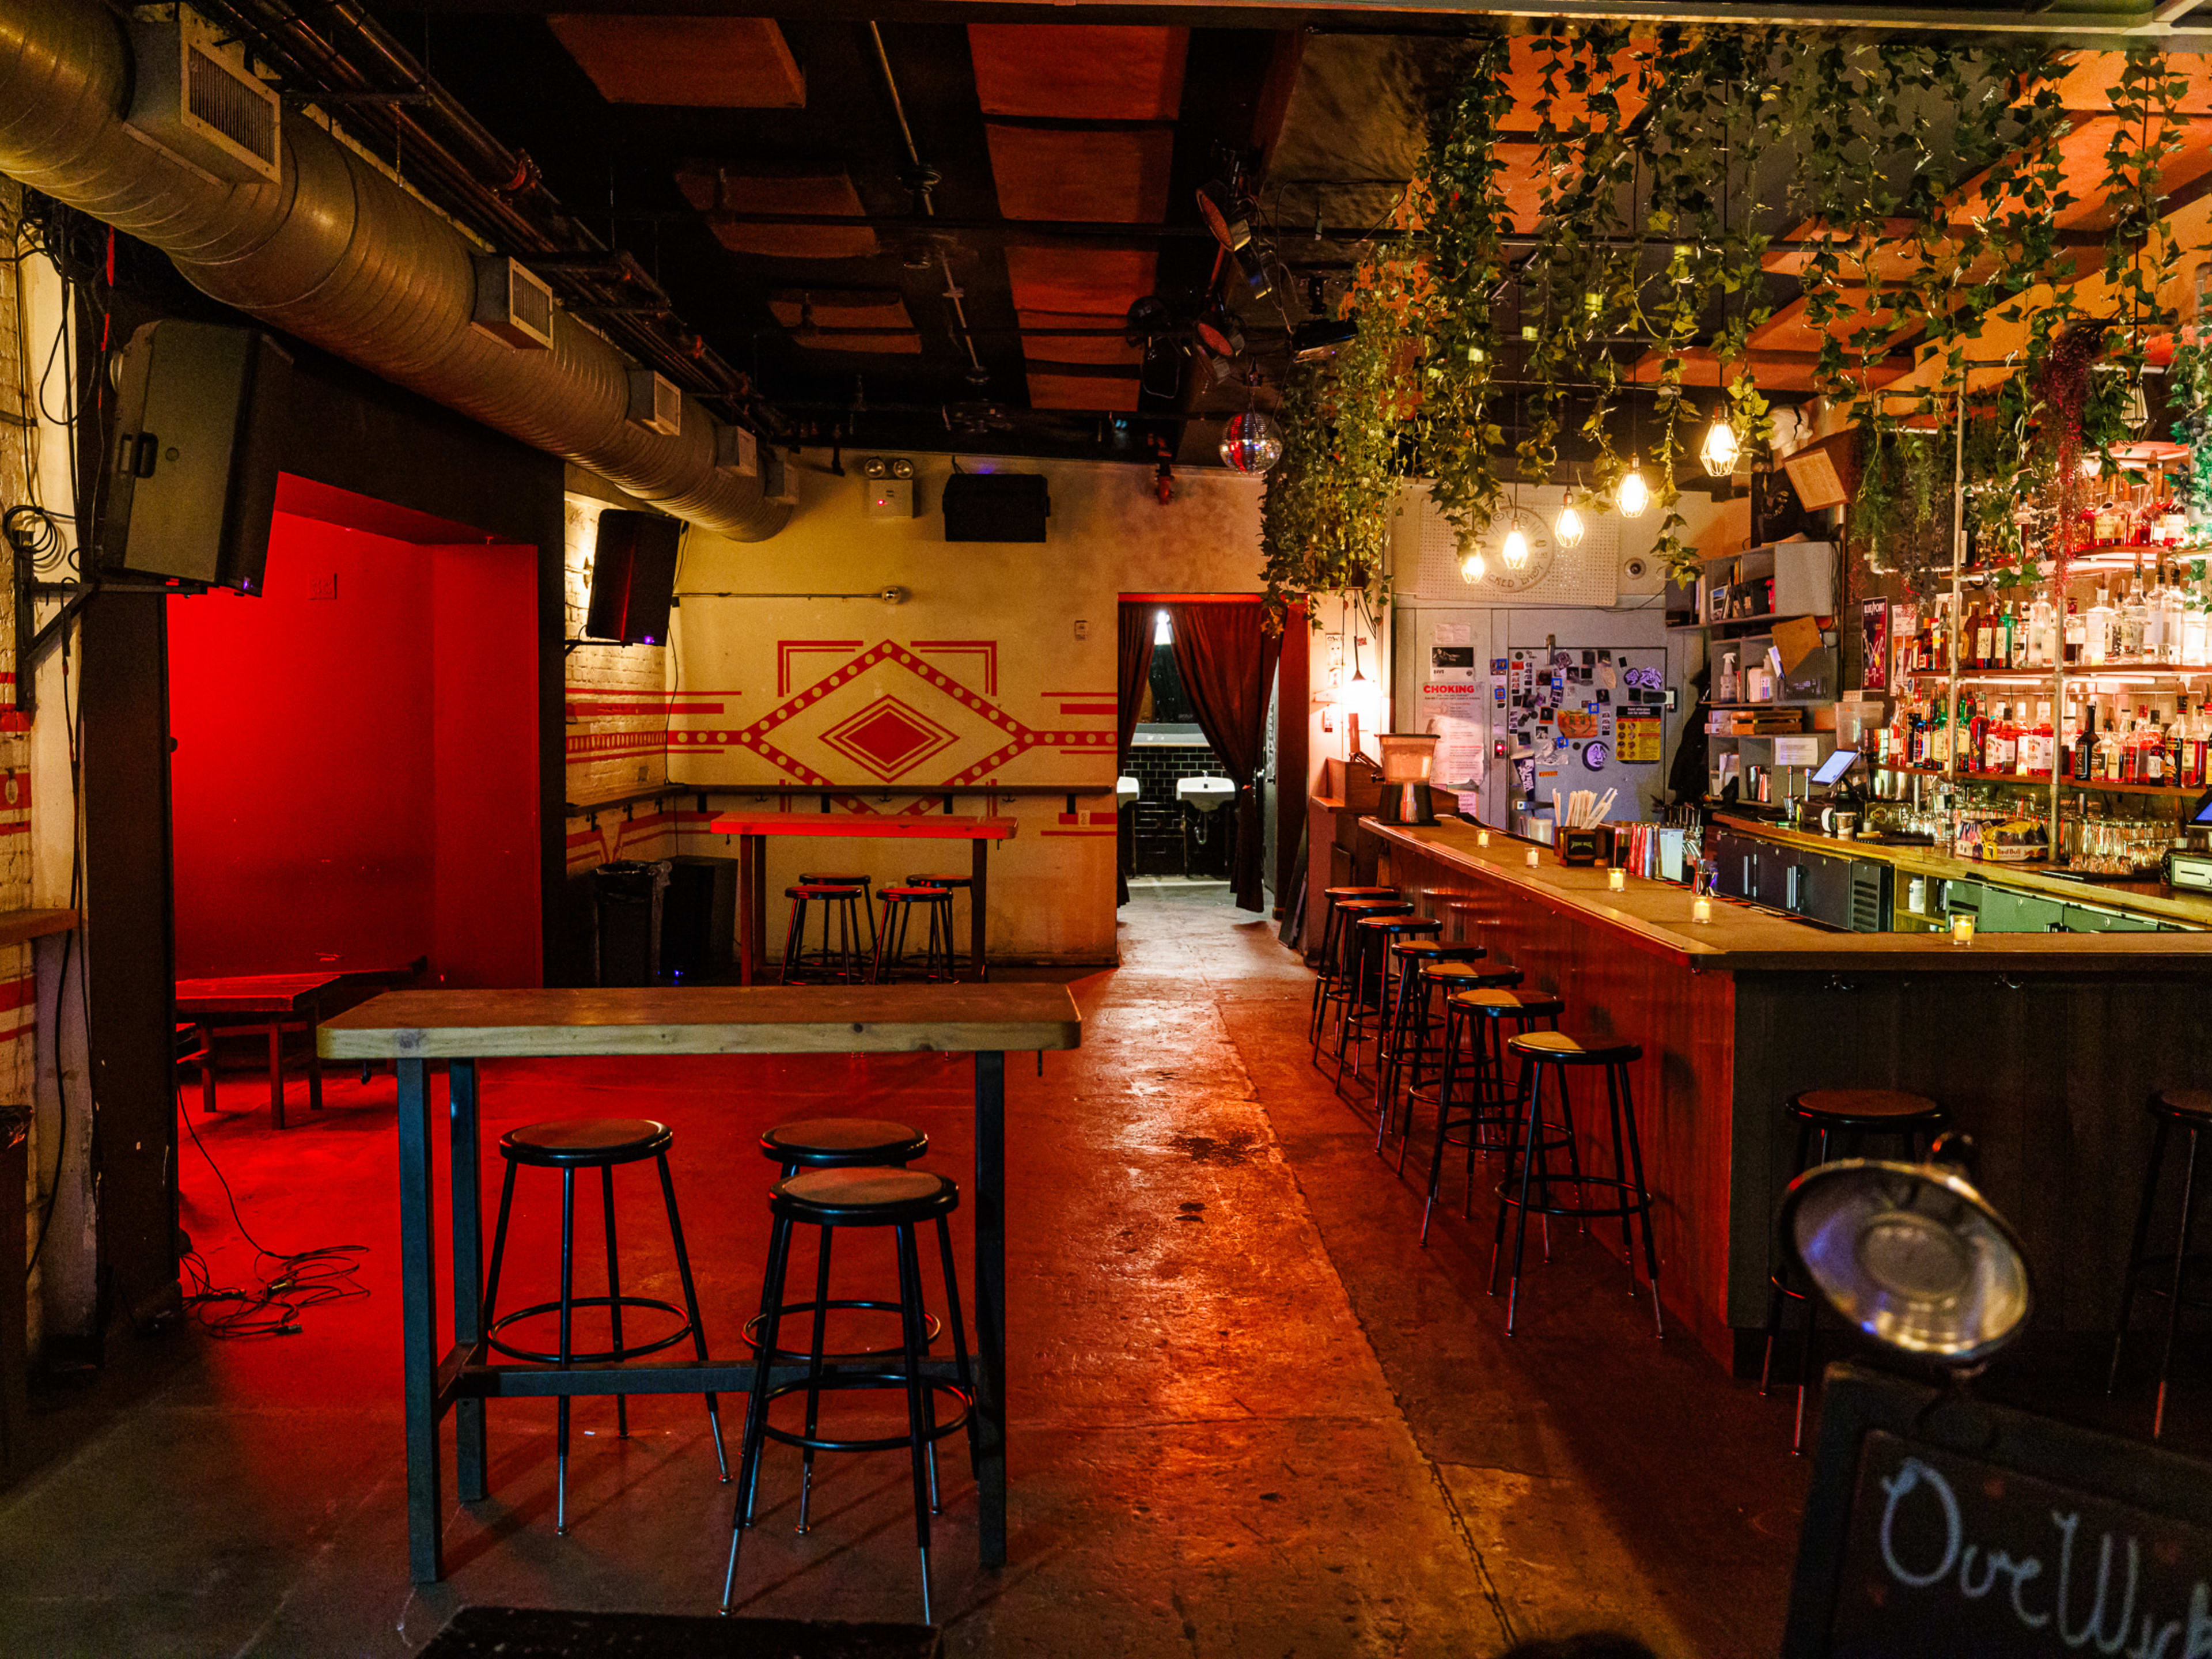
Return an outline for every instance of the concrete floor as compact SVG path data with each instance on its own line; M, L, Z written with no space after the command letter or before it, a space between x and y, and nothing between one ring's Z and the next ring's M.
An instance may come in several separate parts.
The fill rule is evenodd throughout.
M1487 1204L1418 1248L1419 1186L1374 1157L1371 1127L1305 1059L1309 975L1220 885L1140 884L1122 915L1123 968L1079 980L1085 1047L1009 1068L1012 1565L995 1577L975 1570L971 1489L954 1474L939 1534L938 1611L954 1654L1407 1655L1478 1659L1527 1638L1607 1626L1634 1632L1665 1656L1771 1655L1779 1632L1806 1470L1787 1456L1788 1408L1728 1379L1687 1338L1657 1343L1616 1261L1571 1235L1525 1286L1520 1336L1503 1338L1501 1304L1485 1296ZM696 1400L640 1400L619 1441L611 1401L579 1404L568 1537L554 1535L551 1404L493 1407L494 1498L450 1512L446 1583L410 1586L404 1554L390 1079L334 1080L322 1119L270 1133L264 1084L240 1075L200 1131L255 1237L281 1250L349 1241L368 1244L364 1298L309 1310L297 1336L118 1341L107 1395L137 1395L0 1500L0 1653L33 1655L385 1655L416 1650L465 1603L710 1612L728 1539L729 1507ZM752 1148L760 1128L788 1117L860 1109L913 1121L933 1137L931 1163L958 1176L969 1155L965 1062L905 1057L799 1061L709 1059L489 1065L483 1079L487 1133L551 1115L639 1113L674 1125L676 1175L713 1344L726 1351L757 1297L769 1170ZM903 1456L823 1458L811 1535L793 1535L798 1454L772 1447L741 1580L746 1613L811 1619L919 1616ZM526 1171L504 1305L550 1294L558 1182ZM185 1223L221 1282L240 1282L253 1265L205 1160L185 1143ZM625 1290L677 1296L647 1177L621 1186ZM887 1281L888 1256L840 1250L839 1294Z

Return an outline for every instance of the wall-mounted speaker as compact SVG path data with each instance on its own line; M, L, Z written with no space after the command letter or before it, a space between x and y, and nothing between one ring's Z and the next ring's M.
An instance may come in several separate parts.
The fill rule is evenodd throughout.
M125 349L119 376L114 445L109 453L100 563L111 572L259 592L264 579L293 359L270 335L253 329L169 319L142 325Z
M585 637L627 644L665 644L684 526L684 522L654 513L609 508L601 513L597 528Z
M955 473L946 479L942 490L942 504L947 542L1044 543L1050 509L1047 479L1041 474Z

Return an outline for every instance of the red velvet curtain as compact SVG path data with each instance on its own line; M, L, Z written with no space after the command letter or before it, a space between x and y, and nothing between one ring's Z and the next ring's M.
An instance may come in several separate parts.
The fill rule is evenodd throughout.
M1173 655L1185 690L1210 746L1238 787L1233 888L1237 907L1255 911L1264 909L1263 829L1255 783L1264 750L1266 717L1282 640L1264 629L1261 602L1254 601L1169 603Z
M1119 605L1117 635L1118 738L1117 758L1127 756L1140 711L1154 647L1152 606L1124 601ZM1117 904L1127 903L1127 869L1129 862L1127 820L1117 811Z

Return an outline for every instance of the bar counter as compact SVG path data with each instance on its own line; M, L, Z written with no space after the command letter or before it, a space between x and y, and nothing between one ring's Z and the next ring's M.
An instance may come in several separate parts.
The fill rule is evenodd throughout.
M1563 867L1553 853L1493 830L1485 848L1472 825L1385 826L1369 817L1361 827L1379 842L1379 880L1398 886L1431 915L1451 894L1486 901L1467 939L1568 1002L1565 1029L1621 1036L1644 1046L1632 1080L1659 1237L1662 1300L1722 1362L1755 1369L1767 1294L1774 1207L1790 1176L1796 1135L1783 1110L1790 1093L1816 1087L1889 1087L1932 1096L1978 1144L1982 1187L2023 1234L2035 1274L2039 1331L2108 1331L2152 1132L2142 1105L2154 1088L2200 1081L2191 1062L2212 1037L2212 933L1983 934L1963 948L1943 934L1838 933L1717 898L1711 924L1692 923L1687 889L1631 876L1624 893L1610 892L1603 867Z

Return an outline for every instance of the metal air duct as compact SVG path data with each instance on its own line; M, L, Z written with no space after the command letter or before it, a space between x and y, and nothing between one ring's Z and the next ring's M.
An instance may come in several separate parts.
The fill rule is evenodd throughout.
M132 68L123 24L93 0L0 0L0 171L164 251L188 280L209 295L517 439L582 465L670 514L743 541L767 539L787 522L789 506L764 499L762 479L716 466L716 422L686 396L678 433L666 436L632 422L629 360L568 313L556 311L550 349L521 349L474 327L476 248L454 227L305 115L284 120L278 182L223 182L156 148L124 123Z

